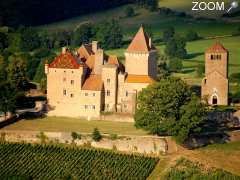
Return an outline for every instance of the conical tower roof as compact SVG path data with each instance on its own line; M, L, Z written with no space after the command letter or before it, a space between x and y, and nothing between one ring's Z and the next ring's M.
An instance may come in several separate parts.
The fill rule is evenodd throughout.
M151 49L155 49L154 48L152 44L151 40L147 35L144 30L143 26L142 25L135 36L127 49L127 52L141 52L148 53Z

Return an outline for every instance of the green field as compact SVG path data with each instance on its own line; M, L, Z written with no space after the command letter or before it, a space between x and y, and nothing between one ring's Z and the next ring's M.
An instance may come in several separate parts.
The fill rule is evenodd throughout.
M50 145L12 144L4 144L0 144L0 169L1 167L0 176L1 179L15 179L12 177L24 177L21 179L36 179L40 180L67 179L135 179L142 180L146 179L154 168L159 159L135 155L131 155L121 154L110 151L97 150L91 149L63 147Z
M123 122L101 121L90 121L73 118L57 117L47 117L47 118L28 120L22 120L8 126L7 126L1 130L14 130L35 131L44 131L57 132L57 131L64 132L74 132L72 131L83 133L92 133L94 128L98 128L99 129L101 133L111 134L126 135L144 135L148 134L143 130L137 129L134 127L134 123L127 122Z

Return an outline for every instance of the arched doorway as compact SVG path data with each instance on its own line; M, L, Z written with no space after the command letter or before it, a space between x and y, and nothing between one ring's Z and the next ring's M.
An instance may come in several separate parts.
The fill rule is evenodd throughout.
M218 99L216 95L215 94L212 98L212 103L213 105L217 105L218 103Z

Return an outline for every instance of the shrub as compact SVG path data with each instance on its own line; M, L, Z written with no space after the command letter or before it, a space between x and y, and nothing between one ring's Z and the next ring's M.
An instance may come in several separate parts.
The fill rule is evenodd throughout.
M110 139L112 140L116 140L118 137L118 135L116 134L110 134Z
M202 76L205 72L205 66L203 64L199 64L197 67L196 72L198 77L202 77Z
M172 58L171 60L170 58L169 65L169 70L172 72L181 72L183 66L182 61L181 59L177 58Z
M94 128L94 130L92 134L92 139L97 142L99 142L102 138L102 136L97 128Z
M187 41L194 41L199 39L200 38L198 34L197 33L197 32L191 30L187 32L186 37L185 37Z

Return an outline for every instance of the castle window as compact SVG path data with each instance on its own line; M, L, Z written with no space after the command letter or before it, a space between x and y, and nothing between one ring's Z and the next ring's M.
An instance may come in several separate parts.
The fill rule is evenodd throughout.
M63 78L63 82L67 81L66 80L66 78Z
M85 96L88 96L88 93L85 93Z
M125 95L126 95L127 98L128 96L128 92L127 90Z
M83 106L86 108L84 109L88 109L88 105Z
M107 79L107 83L109 84L110 83L110 79Z
M74 71L71 72L74 73Z
M63 90L63 95L66 96L67 95L67 91L65 90Z
M109 104L106 104L106 108L108 109L109 108Z
M124 106L125 110L127 107L127 105L125 103Z
M107 96L110 96L110 90L107 90L107 94L106 92Z
M204 79L204 83L206 84L207 83L207 79Z
M95 95L97 94L93 93L93 97L95 97Z
M71 85L75 84L74 83L74 80L71 80Z
M63 72L66 73L66 71Z
M73 98L74 96L74 94L71 94L70 97Z
M95 110L95 105L94 106L93 104L92 109Z

